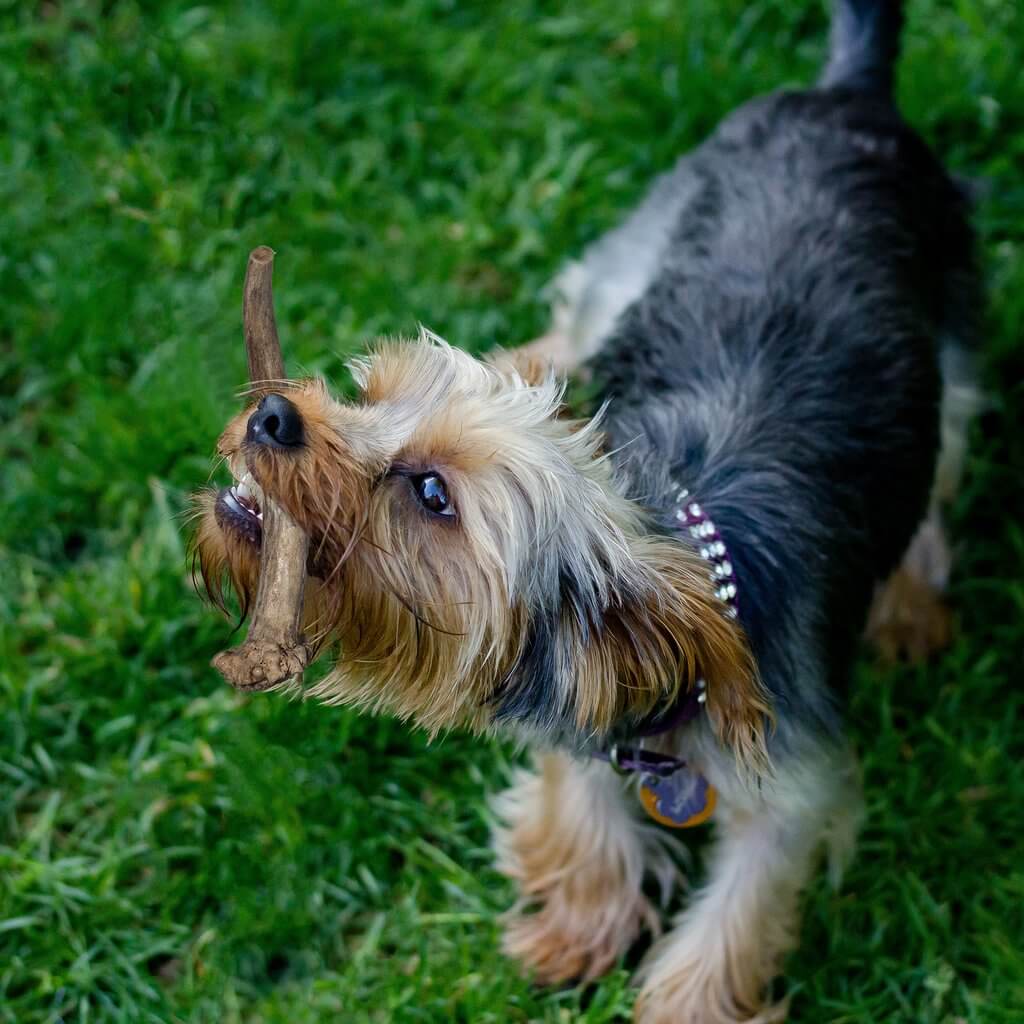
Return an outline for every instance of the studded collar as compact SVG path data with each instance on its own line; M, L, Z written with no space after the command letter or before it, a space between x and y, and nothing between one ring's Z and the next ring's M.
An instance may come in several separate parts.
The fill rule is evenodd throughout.
M676 507L672 517L676 528L688 534L695 544L701 557L708 565L716 595L726 607L726 614L733 618L738 616L738 588L735 572L726 544L714 522L699 503L692 498L688 489L680 487L675 495ZM608 761L617 772L624 774L638 773L664 779L686 767L686 760L637 746L615 743L605 751L595 752L594 756ZM707 685L705 679L699 679L695 687L687 692L672 706L644 722L633 733L640 739L662 734L696 719L702 710L707 698Z

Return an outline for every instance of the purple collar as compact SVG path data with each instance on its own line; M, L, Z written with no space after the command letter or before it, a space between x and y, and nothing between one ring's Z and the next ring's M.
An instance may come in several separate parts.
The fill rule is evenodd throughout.
M687 764L683 759L646 749L614 743L607 751L596 751L593 756L608 761L618 774L644 773L666 778ZM706 700L706 682L701 678L695 689L688 691L666 712L640 725L635 735L641 739L662 734L668 732L697 718Z
M726 606L727 614L734 619L738 614L738 591L735 573L727 548L715 524L698 503L691 500L688 489L682 487L676 494L677 505L673 518L679 530L687 531L696 544L700 556L708 563L716 594ZM615 743L606 751L598 751L592 756L608 761L619 774L639 773L665 778L686 766L684 759L634 746ZM695 687L681 696L674 705L640 725L634 734L640 739L662 734L694 720L700 714L707 697L705 680L699 679Z

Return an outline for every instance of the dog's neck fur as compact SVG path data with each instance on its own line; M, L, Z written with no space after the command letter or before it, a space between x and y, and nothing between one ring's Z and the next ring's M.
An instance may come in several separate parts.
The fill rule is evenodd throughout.
M924 216L923 209L952 207L961 202L932 156L890 108L838 93L779 94L753 103L732 115L684 166L690 189L646 290L619 315L586 367L597 384L595 400L610 403L605 423L608 445L629 493L671 532L677 486L686 486L714 520L726 539L744 596L739 616L774 704L826 733L839 730L837 709L875 581L888 576L923 513L934 467L926 455L936 449L939 387L930 323L947 309L949 272L968 258L970 239L958 221ZM855 235L833 229L854 215L863 226ZM878 460L872 439L888 438L885 460ZM735 160L736 147L748 147L750 160ZM871 147L860 144L868 126L875 135ZM942 256L931 263L917 258L925 250Z
M678 528L679 488L712 520L725 545L739 595L735 613L749 641L761 675L777 701L791 705L796 716L807 716L830 729L838 728L838 714L827 693L809 684L805 691L800 680L819 671L819 666L795 664L794 652L806 649L789 640L808 625L804 611L817 607L816 590L822 585L814 569L818 523L813 509L790 491L783 474L746 445L735 423L729 423L727 407L715 402L713 410L701 409L691 394L635 406L618 403L605 423L626 493L646 507L658 529L700 552L702 539Z

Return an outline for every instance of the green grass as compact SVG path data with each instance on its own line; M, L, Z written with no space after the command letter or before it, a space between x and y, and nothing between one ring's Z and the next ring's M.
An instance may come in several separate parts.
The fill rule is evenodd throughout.
M515 755L455 734L432 746L399 725L272 697L248 699L227 691L207 665L229 628L195 598L186 572L181 518L189 492L208 477L212 447L245 374L239 324L240 281L247 249L264 241L278 249L278 314L291 366L339 376L344 356L376 333L410 333L419 321L472 350L526 339L544 324L542 288L562 259L615 222L652 177L742 99L777 85L810 81L823 55L826 19L817 1L669 0L576 3L307 0L224 4L0 1L0 766L0 1022L513 1022L628 1021L631 996L625 968L587 989L534 989L499 955L497 917L512 895L489 865L486 799ZM816 882L786 979L797 1022L991 1024L1024 1020L1024 536L1018 515L1024 504L1024 14L1010 0L915 1L899 83L903 109L957 171L991 183L979 216L990 296L986 378L993 401L974 433L968 479L956 511L958 640L939 663L910 671L860 665L851 715L871 809L859 856L840 894Z

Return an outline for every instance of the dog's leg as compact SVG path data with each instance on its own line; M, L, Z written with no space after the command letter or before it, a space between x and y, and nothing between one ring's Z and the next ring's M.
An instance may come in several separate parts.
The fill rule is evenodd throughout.
M643 201L624 222L591 244L580 259L565 265L550 287L554 297L550 329L521 348L524 360L537 359L563 373L583 372L580 366L599 352L612 332L620 315L642 295L656 275L674 227L702 189L704 178L685 157L669 172L657 179Z
M928 514L916 533L898 568L876 591L868 618L867 635L885 661L922 661L948 645L952 636L950 612L944 599L952 566L952 555L946 534L945 515L959 491L967 450L969 425L980 404L980 394L975 382L973 366L965 353L949 342L943 356L944 385L941 412L941 446Z
M899 567L876 591L868 617L867 635L883 660L892 663L901 661L920 662L949 644L951 637L951 615L945 600L945 592L952 561L940 507L933 505L928 516L919 528Z
M524 964L544 984L578 978L593 979L608 970L644 929L659 930L658 913L640 889L645 876L655 876L665 898L677 877L677 869L665 846L665 839L654 827L639 823L631 812L633 798L623 792L621 780L602 762L579 762L559 753L539 757L537 772L519 772L513 786L498 798L496 810L503 823L494 836L499 869L518 883L520 897L505 919L504 951Z
M548 332L517 348L514 354L528 360L537 360L561 374L567 374L576 370L580 362L579 355L570 335L556 325L552 325Z
M852 758L838 766L828 758L815 757L773 790L759 806L720 804L716 817L717 836L709 854L708 881L676 923L675 928L652 948L640 971L641 988L635 1010L636 1024L765 1024L785 1019L787 1003L770 1003L769 986L798 937L801 893L811 877L821 847L826 845L835 878L849 855L859 822L861 802Z
M562 374L575 372L589 353L579 338L582 306L589 283L589 275L583 263L573 262L566 266L551 285L553 296L550 324L546 332L512 351L519 365L537 362Z

